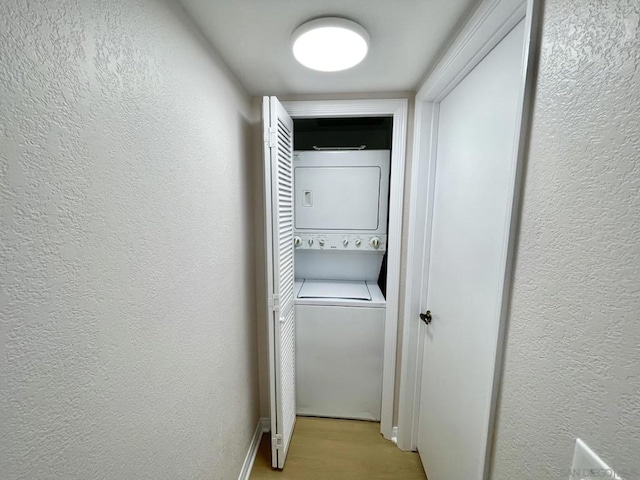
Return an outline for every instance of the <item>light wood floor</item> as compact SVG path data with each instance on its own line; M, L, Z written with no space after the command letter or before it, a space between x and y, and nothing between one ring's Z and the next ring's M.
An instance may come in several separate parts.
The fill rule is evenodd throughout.
M280 471L271 469L270 434L263 435L259 451L250 478L252 480L274 479L284 480L425 480L426 478L417 453L401 451L392 443L384 439L379 432L379 424L372 422L298 417L284 469Z

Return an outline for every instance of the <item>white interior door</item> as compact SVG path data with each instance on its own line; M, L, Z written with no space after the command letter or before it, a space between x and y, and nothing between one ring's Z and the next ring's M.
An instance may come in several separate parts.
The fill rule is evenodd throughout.
M428 289L422 306L431 311L432 321L422 329L424 345L418 438L418 449L429 480L477 480L483 478L492 399L492 394L509 229L515 179L518 118L522 102L524 29L523 20L439 103L435 186L429 267L423 283Z
M267 266L267 282L269 349L269 373L271 417L272 463L273 468L283 468L296 420L295 378L294 269L293 224L294 195L293 190L293 122L276 97L263 97L264 160L265 180Z

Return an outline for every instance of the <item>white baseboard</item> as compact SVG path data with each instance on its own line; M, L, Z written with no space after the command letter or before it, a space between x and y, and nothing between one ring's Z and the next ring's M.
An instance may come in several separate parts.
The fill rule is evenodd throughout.
M263 433L270 431L270 420L267 418L260 418L258 422L250 445L243 464L238 480L249 480L251 472L259 447Z
M260 420L262 424L262 429L263 433L272 431L271 430L271 423L270 418L266 417L264 417L260 419Z
M392 429L392 433L391 440L393 443L397 444L398 438L398 427L396 426L395 425Z

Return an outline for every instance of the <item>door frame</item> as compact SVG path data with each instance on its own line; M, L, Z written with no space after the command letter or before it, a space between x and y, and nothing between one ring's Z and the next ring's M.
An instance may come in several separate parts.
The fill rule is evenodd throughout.
M406 148L408 98L391 99L281 101L292 119L331 117L360 117L389 116L393 117L392 137L388 236L387 253L387 283L384 340L384 355L380 431L387 440L392 440L394 436L393 420L398 326L398 312L400 301L399 289L400 281L401 246Z
M494 364L491 407L488 416L484 478L488 477L497 401L501 377L504 337L510 297L510 287L518 226L523 167L528 144L529 127L534 87L539 25L541 13L541 0L484 0L471 16L450 47L422 84L416 95L415 102L411 177L409 207L407 266L403 280L406 286L405 290L399 389L397 444L403 450L416 450L420 405L424 328L418 314L426 307L422 303L426 297L431 239L435 182L439 104L482 59L494 48L515 25L525 18L525 41L523 51L521 96L513 155L516 159L516 165L509 217L510 221L505 226L505 248L502 253L504 275L497 295L501 300L497 337L497 348Z

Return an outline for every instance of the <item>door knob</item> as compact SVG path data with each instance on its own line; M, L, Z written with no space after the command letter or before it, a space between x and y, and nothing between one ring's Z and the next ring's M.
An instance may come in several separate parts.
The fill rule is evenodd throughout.
M430 324L432 320L432 316L430 310L427 310L426 313L420 313L420 319L427 325L429 325Z

